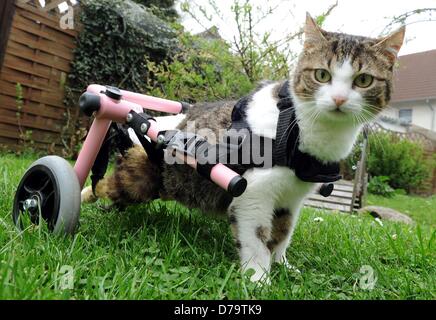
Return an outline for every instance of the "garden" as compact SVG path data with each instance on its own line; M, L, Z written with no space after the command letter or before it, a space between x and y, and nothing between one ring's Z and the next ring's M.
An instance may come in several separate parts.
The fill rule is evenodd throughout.
M134 205L121 212L114 209L107 210L103 202L82 207L80 229L73 239L57 237L43 228L36 228L19 234L11 220L11 206L16 187L23 173L36 157L32 155L3 155L0 159L2 174L0 197L0 255L2 263L0 270L0 299L262 299L435 299L435 258L436 196L426 198L400 194L387 198L375 195L369 195L368 203L395 208L411 216L416 223L412 225L376 219L369 215L353 215L336 213L305 207L287 257L302 273L293 273L281 266L273 266L272 286L261 286L254 284L240 274L237 254L227 221L216 220L173 203L154 202L148 205ZM62 286L62 280L69 268L74 270L73 290ZM377 281L372 288L371 281Z
M417 141L386 132L369 131L366 171L368 182L364 205L391 208L409 217L412 223L397 222L365 212L346 213L305 206L288 252L288 259L300 272L291 271L280 265L273 265L270 285L251 283L248 276L241 274L236 250L228 221L209 217L174 202L157 200L147 204L133 204L120 210L104 200L82 205L79 231L72 237L55 236L42 223L19 233L11 218L11 208L17 187L26 169L41 156L47 155L47 149L41 149L31 132L20 129L19 148L13 151L2 148L0 155L0 299L169 299L173 300L196 299L328 299L353 300L376 299L419 299L432 300L436 298L436 198L434 184L436 165L436 153ZM171 1L152 1L88 0L81 2L79 22L82 29L78 37L70 72L64 84L65 104L69 110L75 110L79 97L89 83L103 83L164 98L185 101L192 104L204 101L235 100L247 94L263 79L277 80L286 78L297 54L267 36L258 41L250 36L252 7L247 2L235 1L234 18L239 27L239 35L235 37L236 48L220 37L214 28L195 35L185 30ZM83 144L89 120L81 115L74 118L72 114L63 124L63 143L58 152L73 165ZM341 164L343 176L352 181L361 156L363 135L349 158ZM21 83L15 85L18 123L24 102ZM334 9L334 4L315 19L321 26ZM185 13L195 15L187 1L181 6ZM301 38L301 30L288 35L288 40ZM113 170L114 156L109 169Z

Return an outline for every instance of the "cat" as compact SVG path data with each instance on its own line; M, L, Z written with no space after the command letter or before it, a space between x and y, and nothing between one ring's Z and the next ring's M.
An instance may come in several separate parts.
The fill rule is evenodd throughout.
M364 124L375 119L388 104L392 93L392 82L394 67L405 36L405 26L387 36L377 39L325 31L307 14L304 32L305 37L303 49L290 81L267 82L250 94L245 114L245 120L253 133L275 140L279 111L277 107L278 93L283 84L288 83L300 132L300 150L311 155L323 163L338 162L348 156ZM176 200L190 208L197 208L204 212L227 213L232 233L240 256L242 272L252 269L251 281L270 281L268 277L272 261L293 268L285 256L298 220L304 198L315 190L317 184L300 180L291 168L279 166L268 168L252 168L243 174L248 183L245 194L233 199L229 194L199 175L186 165L156 165L149 161L142 147L134 146L119 161L113 175L102 180L96 185L95 196L103 198L108 198L117 203L128 203L147 202L158 198ZM179 125L178 129L185 129L190 121L195 121L195 130L207 128L217 136L220 130L230 127L233 107L237 101L228 101L208 104L200 104L192 108ZM95 197L89 187L82 192L82 200L88 201Z

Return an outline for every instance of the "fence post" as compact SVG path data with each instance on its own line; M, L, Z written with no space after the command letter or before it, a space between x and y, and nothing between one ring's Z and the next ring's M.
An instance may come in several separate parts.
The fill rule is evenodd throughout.
M15 11L15 0L4 0L0 2L0 70L1 70L3 63L5 52L7 45L10 31Z
M367 185L367 178L366 165L368 149L369 145L368 144L368 128L364 126L363 133L364 138L361 150L361 155L360 159L357 164L356 175L355 173L354 184L353 189L352 202L350 210L350 213L353 213L356 201L357 200L360 207L364 206L366 201Z
M369 132L368 127L365 126L363 132L364 138L362 150L361 163L361 194L360 203L361 207L367 206L366 205L366 201L368 182L367 161L370 146L369 143Z

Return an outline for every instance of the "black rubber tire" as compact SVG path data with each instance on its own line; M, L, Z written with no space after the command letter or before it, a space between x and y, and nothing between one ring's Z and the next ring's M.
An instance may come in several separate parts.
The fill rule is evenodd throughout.
M14 222L18 228L22 228L20 217L24 212L22 206L23 201L32 194L38 194L39 198L43 198L42 194L46 193L48 201L44 201L44 208L41 204L41 214L43 218L48 225L50 230L55 234L64 235L70 235L75 233L78 227L81 201L81 194L80 185L76 173L68 162L63 158L56 156L48 156L38 160L31 165L24 175L17 189L14 201L13 212L13 218ZM34 219L33 223L39 223L39 217Z

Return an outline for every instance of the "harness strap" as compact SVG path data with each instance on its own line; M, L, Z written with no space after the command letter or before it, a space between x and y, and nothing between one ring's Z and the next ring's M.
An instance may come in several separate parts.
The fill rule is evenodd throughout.
M290 91L290 81L285 81L279 91L279 100L276 105L280 112L279 114L276 132L276 139L272 141L273 145L272 154L272 166L282 166L287 167L295 171L296 176L303 181L319 183L330 183L341 179L339 163L331 163L327 164L323 163L310 154L301 151L299 147L299 138L300 132ZM253 138L253 135L246 120L246 110L251 97L247 97L242 99L236 104L232 114L232 129L246 129ZM245 171L256 166L255 164L243 165Z
M341 179L339 163L323 163L313 156L300 150L298 146L300 133L290 92L290 84L287 80L283 85L279 93L280 100L277 105L280 111L273 154L275 158L275 165L286 166L294 170L297 177L302 181L320 183L329 183L337 181Z
M91 173L92 190L95 195L95 189L99 181L104 178L106 172L108 167L111 152L115 148L124 156L125 152L133 146L133 144L129 137L128 131L122 124L112 123L111 126L101 147L91 170L92 174Z
M280 166L289 166L289 153L290 149L295 149L297 144L295 143L289 145L289 142L296 142L299 135L299 129L296 123L295 113L293 107L292 99L289 92L289 81L286 81L283 85L279 93L280 101L277 103L277 107L280 111L276 132L276 139L274 140L273 153L273 164Z

